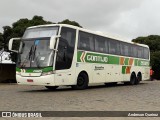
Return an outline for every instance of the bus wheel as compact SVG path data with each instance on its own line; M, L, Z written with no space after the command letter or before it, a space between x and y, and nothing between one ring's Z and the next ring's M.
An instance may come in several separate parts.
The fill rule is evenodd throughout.
M60 86L45 86L46 88L50 90L54 90L58 88Z
M88 86L88 82L89 82L87 74L83 73L80 73L77 79L77 85L74 85L73 84L72 89L79 90L83 90L87 88Z
M130 79L130 85L135 85L137 79L135 73L132 73Z
M137 78L135 83L137 86L140 82L141 80L142 82L142 77L141 73L138 73Z

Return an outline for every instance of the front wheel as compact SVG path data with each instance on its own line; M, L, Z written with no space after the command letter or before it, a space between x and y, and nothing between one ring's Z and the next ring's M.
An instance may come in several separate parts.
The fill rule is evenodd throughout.
M71 85L72 89L79 90L83 90L87 88L88 86L88 81L89 83L88 76L84 73L80 73L80 74L77 79L77 84L72 86Z
M60 86L45 86L46 88L50 90L54 90L58 88Z

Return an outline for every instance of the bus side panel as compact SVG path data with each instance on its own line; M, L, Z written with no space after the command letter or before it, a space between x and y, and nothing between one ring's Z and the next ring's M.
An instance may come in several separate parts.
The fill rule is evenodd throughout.
M93 82L96 83L105 83L106 79L105 70L106 72L107 68L105 64L92 64L92 69L93 73L92 71L93 76L92 74L93 78Z
M92 64L86 63L77 63L76 66L76 76L78 77L79 74L84 71L85 72L88 74L89 82L90 83L94 83L93 78L93 73L94 75L92 68ZM76 81L75 80L75 82L76 82Z
M106 65L107 66L106 73L106 82L118 82L123 81L123 76L121 71L122 67L121 65L108 65L110 64Z

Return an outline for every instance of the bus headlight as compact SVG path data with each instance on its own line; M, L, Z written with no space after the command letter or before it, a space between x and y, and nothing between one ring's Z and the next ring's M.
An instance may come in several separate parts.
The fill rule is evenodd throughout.
M21 75L21 73L17 71L16 70L16 75Z

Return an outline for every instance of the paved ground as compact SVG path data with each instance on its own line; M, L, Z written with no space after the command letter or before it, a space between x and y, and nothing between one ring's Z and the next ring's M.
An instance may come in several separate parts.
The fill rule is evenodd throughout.
M146 82L142 82L140 85L134 86L126 86L122 84L120 84L116 86L110 87L106 87L103 85L91 87L89 87L89 89L81 91L72 90L71 88L59 88L58 90L54 91L50 91L45 88L46 87L40 86L23 86L11 84L0 84L0 111L23 111L21 110L30 111L160 111L160 81L144 81ZM117 118L112 118L113 120ZM60 119L62 118L57 118Z

